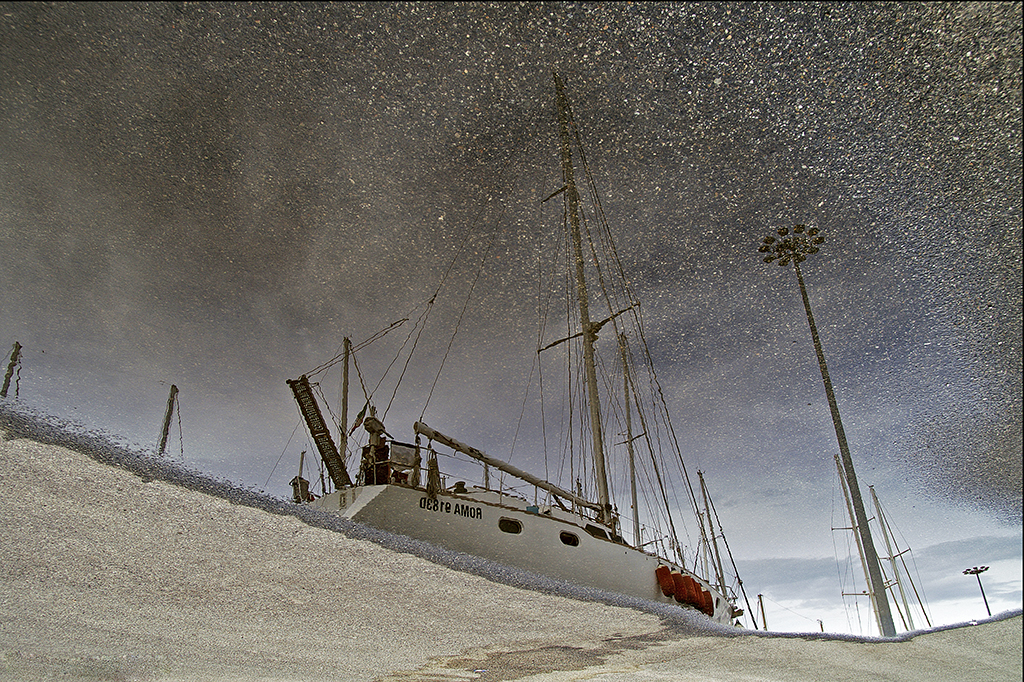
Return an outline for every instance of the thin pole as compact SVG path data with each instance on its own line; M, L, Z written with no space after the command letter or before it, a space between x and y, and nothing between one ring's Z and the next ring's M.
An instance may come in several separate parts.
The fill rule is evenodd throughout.
M758 601L762 619L763 630L768 631L768 628L766 616L763 600L763 594L758 594Z
M338 436L339 444L343 461L346 459L347 447L347 431L348 427L347 423L348 401L349 373L349 362L351 351L351 340L346 336L343 341L344 355L340 402L341 404L341 413Z
M977 579L983 598L984 603L986 607L986 610L989 616L992 616L991 611L987 599L986 595L985 595L982 583L980 579L980 573L976 573L975 575Z
M896 634L878 559L872 540L862 497L859 488L851 456L842 424L832 384L828 372L819 336L813 317L802 274L795 258L794 265L825 389L838 442L843 465L856 517L857 530L863 545L869 576L870 587L875 596L879 628L883 637L892 637Z

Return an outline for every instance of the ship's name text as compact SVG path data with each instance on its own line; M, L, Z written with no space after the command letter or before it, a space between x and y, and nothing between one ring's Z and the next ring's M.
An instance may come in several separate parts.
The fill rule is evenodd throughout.
M482 508L460 503L454 503L437 499L431 499L427 497L421 497L419 504L420 508L429 511L452 514L473 519L482 519Z

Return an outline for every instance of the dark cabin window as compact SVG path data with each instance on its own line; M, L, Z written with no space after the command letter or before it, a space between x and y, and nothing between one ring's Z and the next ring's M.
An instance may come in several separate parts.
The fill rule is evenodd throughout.
M579 545L579 537L572 533L566 531L562 531L559 536L562 543L569 546L575 547Z
M519 534L522 530L522 523L513 519L503 517L499 519L499 529L504 532L514 534Z

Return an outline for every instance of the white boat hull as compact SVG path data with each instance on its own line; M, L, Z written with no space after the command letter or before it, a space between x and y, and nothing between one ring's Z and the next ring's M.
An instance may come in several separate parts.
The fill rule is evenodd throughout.
M506 498L507 504L498 504L480 499L481 495L443 493L432 499L421 489L397 485L372 485L339 490L313 502L315 506L338 513L344 517L384 530L572 583L658 602L678 604L674 598L664 596L655 573L660 564L690 576L713 595L715 604L712 619L725 624L732 623L732 605L704 581L676 564L621 543L591 535L584 526L561 517L571 516L559 511L544 515L534 508L527 509L521 500ZM497 493L490 492L482 495L495 498Z

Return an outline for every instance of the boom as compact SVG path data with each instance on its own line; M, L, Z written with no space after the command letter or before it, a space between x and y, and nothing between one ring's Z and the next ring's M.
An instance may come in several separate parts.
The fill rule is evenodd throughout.
M422 422L415 422L414 431L418 434L424 435L429 439L443 444L482 462L523 480L564 499L570 500L579 506L588 508L600 512L602 508L600 504L588 501L540 478L519 469L501 460L496 459L471 446L467 445L436 431Z

